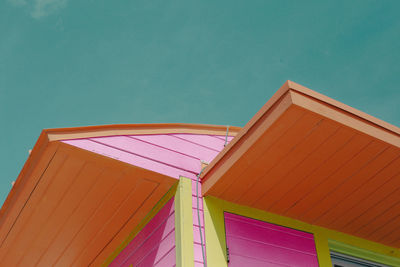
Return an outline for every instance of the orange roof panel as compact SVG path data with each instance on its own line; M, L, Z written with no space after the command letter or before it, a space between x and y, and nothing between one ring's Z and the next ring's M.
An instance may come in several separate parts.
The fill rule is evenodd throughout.
M158 202L173 186L179 180L150 171L56 141L48 142L46 132L40 138L2 209L0 221L0 260L4 266L33 265L43 266L66 265L86 266L90 265L99 266L122 243Z
M395 238L391 235L395 233L400 234L396 227L400 212L400 200L398 192L400 188L400 129L292 82L287 82L261 109L207 168L202 176L202 184L203 195L210 195L229 201L286 216L393 246L400 247L400 235Z

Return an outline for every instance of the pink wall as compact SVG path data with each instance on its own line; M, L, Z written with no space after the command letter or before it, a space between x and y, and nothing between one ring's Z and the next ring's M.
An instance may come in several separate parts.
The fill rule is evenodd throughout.
M205 252L205 239L204 222L203 205L203 201L202 197L199 198L199 206L200 220L200 224L198 223L197 202L196 185L196 181L192 181L192 203L193 225L193 229L194 251L194 255L195 267L199 266L203 267L204 266L204 262L202 254L200 234L200 226L203 238L203 247ZM201 183L199 183L198 188L199 194L201 195Z
M149 135L119 136L101 137L80 139L68 140L62 142L109 157L172 177L179 179L179 176L195 179L201 168L201 160L209 162L223 149L225 141L223 136L218 136L191 134L164 134L160 135ZM233 137L228 137L229 142Z
M250 266L255 267L260 266L277 266L306 267L318 266L318 262L313 235L308 233L260 221L229 213L225 213L225 221L227 245L229 249L229 259L230 257L229 267L237 267Z
M134 266L175 266L176 262L175 245L175 222L174 201L172 198L151 220L136 236L128 245L114 260L110 265L111 267L124 266L130 266L131 264Z
M142 135L102 137L68 140L62 142L115 159L178 179L182 176L192 179L193 214L194 253L196 266L203 266L202 252L201 250L199 230L202 226L203 238L204 243L204 226L202 204L202 198L200 198L200 207L201 225L198 224L198 219L196 207L196 193L195 189L196 183L196 177L201 169L201 160L210 163L224 147L225 141L225 136L206 135L194 134L158 134L154 135ZM228 136L228 142L232 140L233 136ZM199 184L199 192L201 192L201 184Z

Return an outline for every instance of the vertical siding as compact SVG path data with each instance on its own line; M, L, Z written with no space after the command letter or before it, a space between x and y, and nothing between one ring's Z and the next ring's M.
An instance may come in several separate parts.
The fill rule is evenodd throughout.
M230 260L229 267L244 266L278 266L305 267L318 266L318 263L313 235L311 234L287 228L229 213L225 213L226 237Z

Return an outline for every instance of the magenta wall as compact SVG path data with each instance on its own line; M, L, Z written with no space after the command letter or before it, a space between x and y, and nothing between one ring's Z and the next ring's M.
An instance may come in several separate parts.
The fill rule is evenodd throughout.
M229 213L225 213L226 240L229 251L229 259L230 257L229 267L239 267L250 266L254 267L263 266L280 267L284 266L299 267L318 267L318 262L314 239L312 234L276 225L245 217Z
M110 265L114 267L121 266L141 266L145 267L152 266L175 266L176 262L175 243L175 222L174 201L172 198L150 221L136 236L128 245L114 260Z

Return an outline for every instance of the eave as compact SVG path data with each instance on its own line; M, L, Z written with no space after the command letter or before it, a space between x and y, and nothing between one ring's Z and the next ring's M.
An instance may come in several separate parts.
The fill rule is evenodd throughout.
M400 247L400 164L400 129L396 127L288 80L277 92L246 125L231 142L213 161L207 168L202 176L202 193L235 203L271 212L395 247Z
M116 250L146 217L155 206L179 181L175 178L119 161L112 158L66 144L62 140L78 139L92 137L137 134L158 134L181 133L215 134L224 135L226 131L226 126L218 126L187 124L142 124L138 125L117 125L84 127L44 130L39 138L6 200L2 207L0 215L0 257L2 264L8 266L27 265L50 266L57 265L100 266L112 252ZM230 135L234 135L240 128L230 127Z

